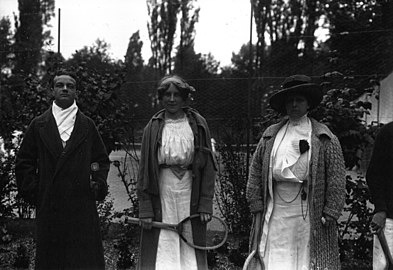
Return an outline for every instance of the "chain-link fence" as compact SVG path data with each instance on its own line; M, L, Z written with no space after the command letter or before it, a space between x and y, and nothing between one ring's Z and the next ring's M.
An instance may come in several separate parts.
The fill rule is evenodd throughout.
M240 78L234 79L217 78L211 79L190 79L186 81L196 89L190 102L190 106L197 110L206 118L213 137L218 141L230 135L232 130L246 131L248 127L252 127L260 118L266 108L266 98L272 89L277 89L284 78L259 79ZM131 114L130 121L136 131L140 132L144 125L146 125L152 115L160 109L161 107L156 97L156 92L157 82L149 81L151 82L129 82L124 84L122 91L122 101L126 101L131 107ZM243 138L243 143L246 143L245 138Z

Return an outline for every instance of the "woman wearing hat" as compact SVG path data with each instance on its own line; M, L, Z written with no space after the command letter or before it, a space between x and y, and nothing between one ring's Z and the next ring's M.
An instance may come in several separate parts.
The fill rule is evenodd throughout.
M192 229L194 243L202 245L205 238L206 222L211 219L216 171L215 159L212 149L210 133L206 120L195 110L187 106L190 95L194 88L187 84L181 77L174 75L169 75L160 80L157 91L158 97L164 109L156 113L150 120L144 130L142 141L138 183L139 215L143 222L143 228L141 236L140 255L138 269L157 269L186 270L208 269L206 251L194 249L182 241L176 232L151 227L152 221L176 224L190 215L199 214L200 222L193 222Z
M337 228L337 221L343 208L345 197L345 170L344 161L340 144L336 136L323 124L308 116L308 112L318 106L322 99L322 92L319 85L312 83L310 78L304 75L295 75L287 78L282 85L282 89L270 98L270 106L275 110L287 116L279 123L267 128L259 142L251 162L250 171L247 187L247 199L254 217L250 246L253 250L257 250L261 256L266 270L275 269L340 269Z

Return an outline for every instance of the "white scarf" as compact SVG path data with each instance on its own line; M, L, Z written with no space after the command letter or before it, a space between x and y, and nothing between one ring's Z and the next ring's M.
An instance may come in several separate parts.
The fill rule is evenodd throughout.
M56 121L56 122L60 136L63 142L63 147L65 142L69 139L72 132L73 131L76 118L76 114L78 110L78 108L75 101L74 102L69 108L63 109L57 105L54 101L52 107L52 112Z

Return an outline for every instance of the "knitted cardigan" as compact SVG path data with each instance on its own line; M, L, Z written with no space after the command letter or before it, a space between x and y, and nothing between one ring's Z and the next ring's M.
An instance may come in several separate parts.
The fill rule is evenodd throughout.
M310 264L309 269L340 269L340 262L339 257L337 224L330 226L323 226L321 220L323 214L327 214L337 220L341 214L345 200L345 169L342 151L340 144L336 136L326 126L311 118L310 119L312 124L310 172L311 179L309 185L308 195L310 213ZM246 192L247 200L249 203L251 212L255 215L250 237L250 248L256 249L263 229L254 227L257 218L262 225L267 209L269 169L270 157L275 138L279 130L288 120L284 120L279 123L271 126L264 132L259 142L252 158Z

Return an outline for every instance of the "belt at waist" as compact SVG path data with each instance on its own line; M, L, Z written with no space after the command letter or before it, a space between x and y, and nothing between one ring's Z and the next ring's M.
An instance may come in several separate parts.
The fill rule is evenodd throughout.
M161 164L160 163L159 168L168 168L175 167L185 170L192 170L193 167L192 164L191 164L187 166L175 165Z

